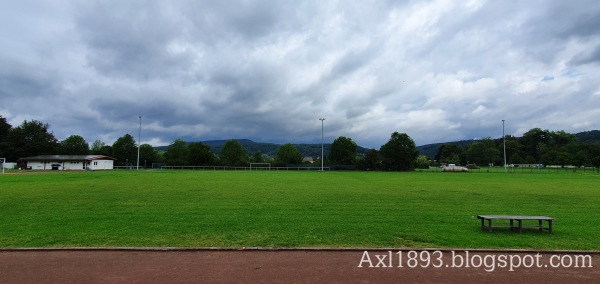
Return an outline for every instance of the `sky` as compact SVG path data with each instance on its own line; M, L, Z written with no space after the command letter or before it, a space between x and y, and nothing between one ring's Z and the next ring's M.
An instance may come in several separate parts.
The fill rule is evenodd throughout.
M360 146L377 149L388 141L393 132L406 133L419 145L467 139L502 138L503 122L505 134L518 136L535 127L573 133L600 129L600 1L516 0L421 1L345 0L262 1L254 0L96 1L92 0L0 1L0 113L14 128L30 119L48 123L57 140L80 134L88 143L98 140L110 145L125 134L131 134L138 141L156 146L168 145L176 139L195 141L222 139L249 139L259 142L282 143L321 143L321 130L326 144L340 136L350 137Z

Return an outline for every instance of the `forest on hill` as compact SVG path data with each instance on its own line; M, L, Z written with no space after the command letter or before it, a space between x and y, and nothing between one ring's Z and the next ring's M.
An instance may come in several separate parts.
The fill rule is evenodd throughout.
M422 154L427 156L433 159L436 155L439 149L443 145L455 145L462 148L468 147L472 143L478 140L461 140L459 141L454 141L438 143L427 144L425 145L417 146L417 150ZM593 130L591 131L587 131L581 132L574 134L577 143L589 143L600 142L600 130ZM501 138L493 140L497 142L501 141ZM515 137L514 138L519 139L522 137Z

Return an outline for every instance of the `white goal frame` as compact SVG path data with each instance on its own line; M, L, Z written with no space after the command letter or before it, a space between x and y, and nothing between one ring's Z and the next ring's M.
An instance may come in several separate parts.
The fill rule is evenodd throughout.
M2 164L2 174L4 174L5 165L6 161L6 158L0 158L0 160Z
M163 167L167 166L167 163L152 163L151 168L152 169L161 169L161 171Z
M271 163L250 163L250 171L254 170L252 169L264 169L268 171L272 170L271 169ZM255 166L258 165L265 165L267 166L257 167Z

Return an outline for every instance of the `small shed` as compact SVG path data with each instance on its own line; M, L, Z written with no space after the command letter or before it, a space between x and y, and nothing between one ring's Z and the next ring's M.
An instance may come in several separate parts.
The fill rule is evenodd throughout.
M42 155L40 156L36 156L18 159L20 162L24 162L27 169L36 170L112 170L116 159L108 156L98 155Z

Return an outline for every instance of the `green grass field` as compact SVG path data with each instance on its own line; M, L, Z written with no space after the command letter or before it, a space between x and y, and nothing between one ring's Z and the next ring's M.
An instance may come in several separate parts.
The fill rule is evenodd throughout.
M520 248L600 250L600 174L559 174L441 173L422 172L404 173L371 172L164 171L98 171L94 172L55 172L0 175L0 247L245 247L303 247ZM490 234L481 230L477 214L547 215L556 218L553 234L529 229L520 234L499 228Z

